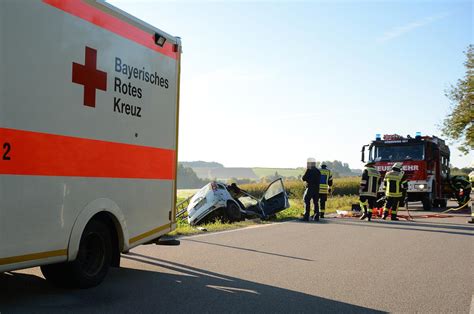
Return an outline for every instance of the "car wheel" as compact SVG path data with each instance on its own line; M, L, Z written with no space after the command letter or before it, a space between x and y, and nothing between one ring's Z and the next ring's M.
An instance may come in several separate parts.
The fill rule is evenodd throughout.
M92 220L87 224L81 237L78 254L75 260L71 262L58 264L46 265L41 267L42 272L46 279L56 286L74 288L88 288L96 286L102 282L106 275L110 266L112 257L112 243L109 228L103 223L97 220Z
M227 206L225 210L225 215L227 219L231 222L239 221L241 218L241 214L239 206L233 202L228 202Z

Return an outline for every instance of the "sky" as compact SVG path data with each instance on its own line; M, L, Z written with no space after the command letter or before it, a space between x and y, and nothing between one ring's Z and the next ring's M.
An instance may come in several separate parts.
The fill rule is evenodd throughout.
M473 3L469 1L243 1L192 1L111 0L110 3L172 35L181 37L183 46L181 84L180 121L178 157L180 161L217 161L228 167L276 167L289 168L305 166L308 156L320 160L339 160L349 163L351 168L361 168L360 148L374 139L376 133L414 136L416 132L441 137L440 127L451 106L444 92L465 75L465 49L473 42ZM474 154L461 156L455 145L451 145L451 164L458 167L470 166L474 161Z

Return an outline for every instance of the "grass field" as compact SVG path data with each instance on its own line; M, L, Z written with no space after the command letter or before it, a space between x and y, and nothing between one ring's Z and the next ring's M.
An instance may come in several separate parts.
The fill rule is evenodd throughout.
M334 179L332 195L336 196L340 196L353 195L358 194L358 190L360 181L360 177L345 177L343 178L338 178ZM305 188L304 182L300 181L285 181L284 184L287 191L291 193L290 198L302 199ZM250 184L245 184L240 186L240 187L256 197L260 197L268 185L268 183L254 183Z

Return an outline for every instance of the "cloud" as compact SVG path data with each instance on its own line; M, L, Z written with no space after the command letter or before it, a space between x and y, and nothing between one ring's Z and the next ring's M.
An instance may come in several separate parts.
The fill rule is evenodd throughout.
M423 18L419 20L400 26L395 27L385 32L382 36L376 40L381 43L386 42L395 38L399 37L416 29L430 24L436 21L447 17L450 13L443 13Z

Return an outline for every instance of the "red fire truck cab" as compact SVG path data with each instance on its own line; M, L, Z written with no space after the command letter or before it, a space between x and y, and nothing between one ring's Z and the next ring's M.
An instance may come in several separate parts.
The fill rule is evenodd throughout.
M409 182L407 195L409 201L421 201L425 210L429 210L433 207L446 207L447 201L450 197L452 193L449 183L449 167L450 151L444 140L434 136L422 136L418 131L414 138L410 136L404 137L396 134L392 135L384 135L383 138L377 133L376 139L369 144L362 147L362 162L365 162L365 154L368 150L368 161L375 162L375 168L384 176L387 171L391 169L392 165L396 162L403 162L403 171L407 174ZM383 192L383 185L379 191Z

